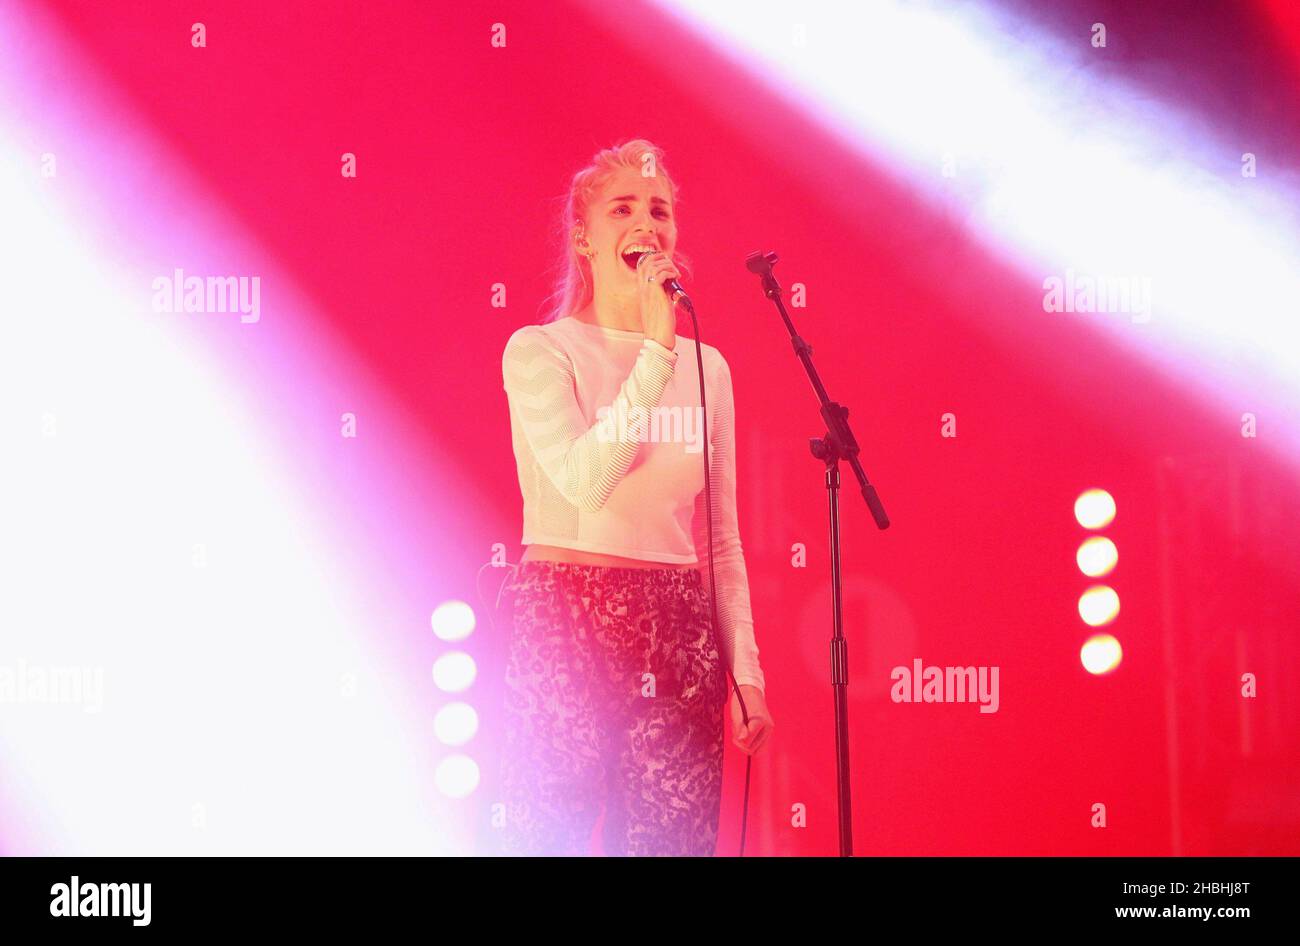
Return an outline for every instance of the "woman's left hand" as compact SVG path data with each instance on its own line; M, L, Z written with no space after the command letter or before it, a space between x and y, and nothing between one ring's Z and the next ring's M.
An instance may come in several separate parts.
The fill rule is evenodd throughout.
M751 756L757 753L767 741L774 727L774 723L768 710L762 690L751 685L740 685L739 688L749 719L748 725L744 721L734 689L730 698L733 729L733 741L742 751Z

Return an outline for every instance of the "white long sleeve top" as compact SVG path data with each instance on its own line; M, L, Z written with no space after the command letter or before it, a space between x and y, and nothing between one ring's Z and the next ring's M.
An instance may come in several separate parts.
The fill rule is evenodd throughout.
M523 505L522 543L548 545L664 563L699 564L706 591L710 588L705 507L702 416L694 340L679 335L673 351L637 332L604 327L568 316L549 323L523 326L512 334L503 352L502 368ZM708 422L710 487L713 503L714 569L716 573L720 645L737 684L765 687L754 634L747 577L737 520L733 393L729 365L714 346L703 344Z

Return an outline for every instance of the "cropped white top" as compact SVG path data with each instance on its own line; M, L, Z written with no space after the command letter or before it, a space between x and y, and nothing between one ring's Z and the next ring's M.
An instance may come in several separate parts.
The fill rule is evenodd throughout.
M549 323L523 326L512 334L503 353L502 368L523 505L522 544L541 544L650 561L680 564L700 563L705 589L709 590L708 545L704 508L703 424L694 340L679 336L673 351L637 332L604 327L568 316ZM710 486L721 647L737 683L765 687L754 636L747 576L737 524L733 391L728 363L714 346L703 344L708 422Z

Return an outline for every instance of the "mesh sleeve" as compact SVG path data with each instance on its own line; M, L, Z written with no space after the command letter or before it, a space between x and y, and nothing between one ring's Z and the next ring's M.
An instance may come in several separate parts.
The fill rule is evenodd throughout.
M572 504L585 511L598 512L630 467L641 443L634 438L616 439L613 418L628 415L633 407L649 413L657 405L673 375L678 354L650 338L644 340L630 375L624 380L609 414L589 426L577 401L572 361L539 326L531 325L517 330L507 342L502 359L503 383L511 407L538 464L559 493Z

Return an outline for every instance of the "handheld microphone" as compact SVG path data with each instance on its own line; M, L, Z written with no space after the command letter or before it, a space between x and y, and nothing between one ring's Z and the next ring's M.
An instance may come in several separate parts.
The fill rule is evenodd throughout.
M680 302L690 311L694 311L692 302L681 286L677 279L667 279L662 284L663 288L673 304ZM641 259L651 256L652 252L647 251L641 254Z

